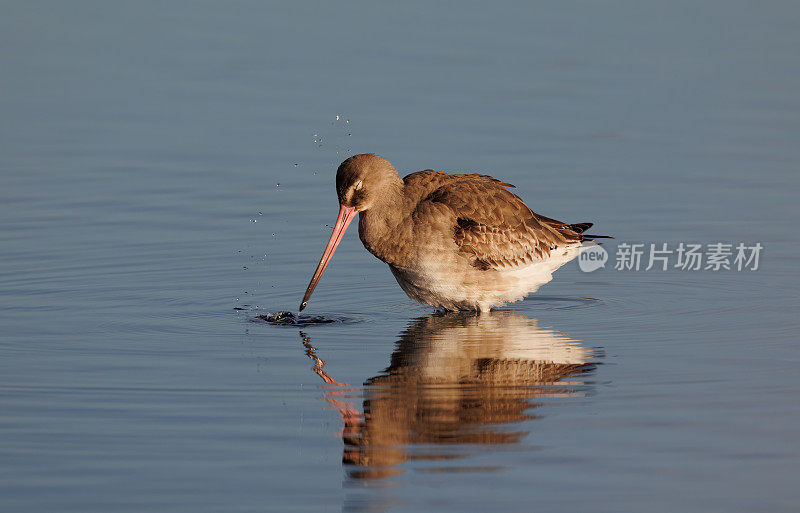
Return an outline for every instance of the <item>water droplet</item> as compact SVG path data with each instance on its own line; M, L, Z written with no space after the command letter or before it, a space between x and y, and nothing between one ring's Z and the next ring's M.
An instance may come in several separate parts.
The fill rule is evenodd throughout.
M335 118L337 121L341 118L340 117L339 115L336 115Z
M299 163L294 163L294 167L298 167L299 165Z

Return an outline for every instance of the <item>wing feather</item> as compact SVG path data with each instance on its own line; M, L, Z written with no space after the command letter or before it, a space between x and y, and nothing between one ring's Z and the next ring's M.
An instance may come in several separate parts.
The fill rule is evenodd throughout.
M512 185L485 175L448 175L441 173L426 175L429 180L428 194L417 205L418 214L426 213L429 219L436 215L437 224L443 221L451 223L453 241L462 255L468 259L473 267L483 270L496 270L509 269L546 259L555 248L582 240L580 233L569 225L534 213L524 203L521 199L506 189ZM443 220L442 214L447 214Z

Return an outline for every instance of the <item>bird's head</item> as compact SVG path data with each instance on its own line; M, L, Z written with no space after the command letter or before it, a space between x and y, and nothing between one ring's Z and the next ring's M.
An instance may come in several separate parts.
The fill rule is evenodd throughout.
M336 189L339 202L342 207L354 208L356 212L362 212L373 206L378 199L385 196L385 188L398 184L399 178L396 170L389 161L373 153L354 155L342 162L337 171L336 180Z
M340 206L338 216L330 238L302 300L300 311L304 309L319 280L330 261L347 228L358 212L362 212L376 205L380 201L391 197L391 188L402 184L397 172L389 161L375 154L369 153L352 156L341 163L337 171L336 186Z

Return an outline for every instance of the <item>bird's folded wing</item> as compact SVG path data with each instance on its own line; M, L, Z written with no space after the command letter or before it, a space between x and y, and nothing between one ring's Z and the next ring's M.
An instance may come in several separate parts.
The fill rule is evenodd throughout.
M450 214L453 240L461 253L470 260L471 266L484 270L497 269L509 269L530 264L547 258L554 249L580 240L580 235L569 229L567 224L534 214L521 199L504 188L514 186L484 175L448 175L452 177L430 193L418 206L418 213L432 212L440 216L446 212Z

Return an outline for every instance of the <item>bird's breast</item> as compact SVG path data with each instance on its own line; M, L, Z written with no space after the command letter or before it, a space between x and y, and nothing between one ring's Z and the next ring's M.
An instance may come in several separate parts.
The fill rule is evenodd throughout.
M413 238L413 232L408 224L399 219L394 219L386 215L378 215L369 211L364 211L359 214L359 237L365 248L376 257L386 263L394 266L403 267L408 265L414 249Z

